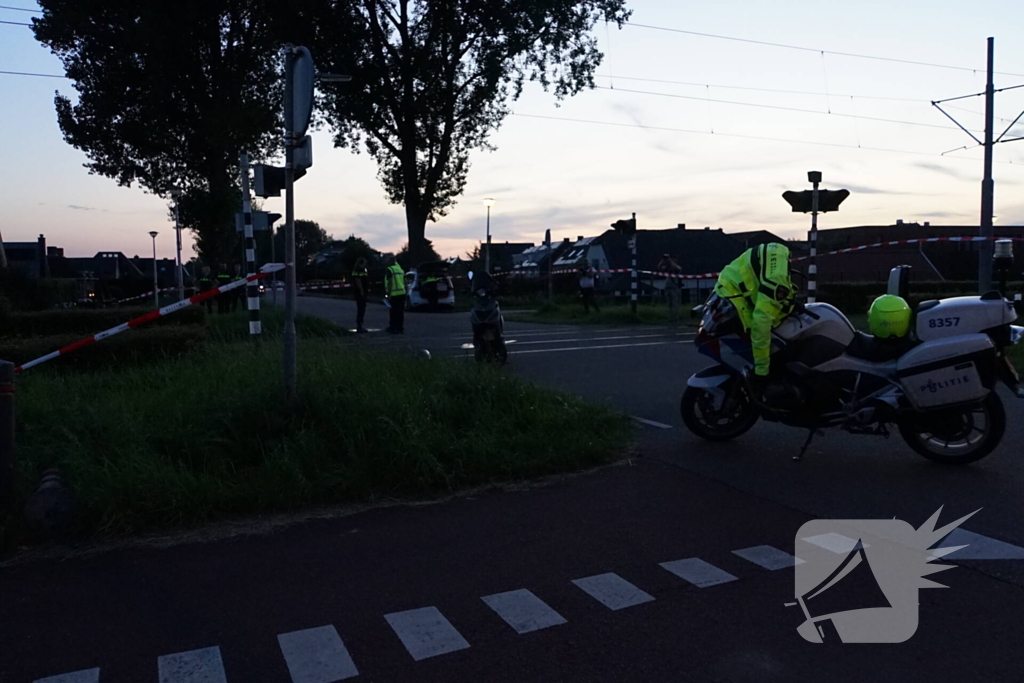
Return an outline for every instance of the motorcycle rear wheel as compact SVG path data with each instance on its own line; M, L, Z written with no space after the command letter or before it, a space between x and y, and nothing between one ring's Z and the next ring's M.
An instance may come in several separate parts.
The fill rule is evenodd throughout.
M981 404L967 408L957 408L932 412L913 419L906 419L898 425L902 437L913 450L927 459L944 464L966 464L975 462L991 453L1000 443L1005 432L1006 416L1003 403L993 389Z
M755 425L760 416L756 406L749 400L745 391L740 387L736 387L737 393L731 406L715 410L713 395L703 389L687 386L682 395L680 407L682 421L691 432L700 437L712 441L727 441L743 435ZM739 381L733 378L730 383Z

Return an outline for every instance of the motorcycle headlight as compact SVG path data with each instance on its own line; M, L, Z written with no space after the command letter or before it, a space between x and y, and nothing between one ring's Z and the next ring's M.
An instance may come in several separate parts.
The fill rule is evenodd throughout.
M1011 325L1011 344L1017 344L1024 340L1024 327L1020 326Z

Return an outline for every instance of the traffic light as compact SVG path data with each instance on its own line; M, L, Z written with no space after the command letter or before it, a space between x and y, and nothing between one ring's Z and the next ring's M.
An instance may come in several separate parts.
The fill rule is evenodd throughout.
M273 223L281 219L281 214L274 213L270 213L263 211L252 211L252 228L254 232L264 230L269 230L273 228ZM244 215L241 213L235 213L236 227L236 231L240 232L244 232Z
M261 164L257 164L253 166L254 176L254 194L260 198L280 197L285 187L285 168ZM305 168L295 168L294 180L298 180L306 174ZM311 149L310 151L310 165L311 163Z
M611 224L611 227L625 237L631 237L636 231L636 219L634 214L634 217L630 219L623 219Z
M818 190L818 211L822 213L838 210L840 204L849 196L850 192L845 190ZM786 191L782 196L791 206L793 212L800 212L807 213L812 211L813 203L813 189L803 191Z

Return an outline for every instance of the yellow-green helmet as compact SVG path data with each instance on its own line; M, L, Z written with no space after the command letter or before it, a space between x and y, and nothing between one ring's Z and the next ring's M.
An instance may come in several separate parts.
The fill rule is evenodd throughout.
M876 337L881 339L896 338L903 338L909 333L912 314L910 307L904 299L898 296L886 294L875 299L869 310L869 325L871 333Z

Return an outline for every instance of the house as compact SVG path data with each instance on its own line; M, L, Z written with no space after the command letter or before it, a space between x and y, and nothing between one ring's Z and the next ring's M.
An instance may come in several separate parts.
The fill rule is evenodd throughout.
M859 226L819 230L818 240L818 281L823 284L843 282L881 282L886 280L891 269L899 265L913 266L914 279L921 281L968 281L977 280L980 243L940 241L908 244L890 244L843 254L826 255L831 251L886 242L897 242L906 240L978 236L979 227L975 225L936 225L898 220L893 225L877 226ZM997 226L993 229L996 237L1024 239L1024 226ZM1010 278L1019 278L1024 268L1024 247L1016 243L1014 264Z
M493 243L489 244L490 254L491 273L505 272L513 270L515 256L534 246L534 243L511 243L507 241L503 243ZM481 255L486 254L487 245L481 244Z
M792 243L766 230L757 230L753 231L744 231L727 233L731 238L737 241L743 246L744 250L763 244L774 243L780 243L785 244L790 247L791 251L799 251L799 247L795 250Z
M528 247L517 254L512 254L512 272L529 277L537 277L548 272L548 266L553 260L556 264L561 255L572 246L568 237L561 242L552 242L550 248L544 243Z
M50 277L46 240L44 235L39 235L37 242L3 242L3 248L10 272L24 275L32 279L40 279Z

